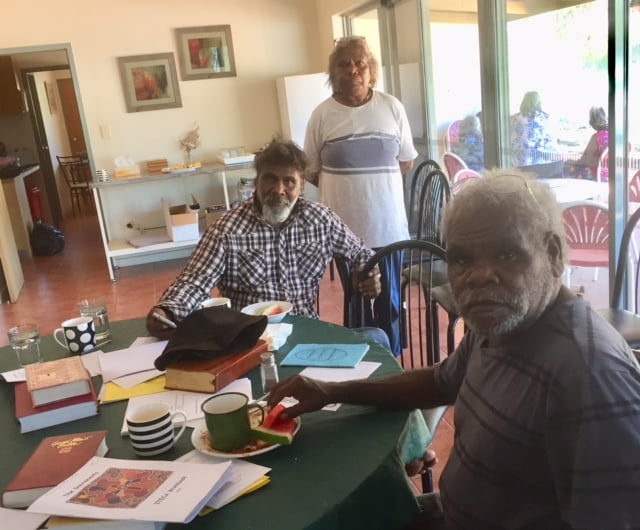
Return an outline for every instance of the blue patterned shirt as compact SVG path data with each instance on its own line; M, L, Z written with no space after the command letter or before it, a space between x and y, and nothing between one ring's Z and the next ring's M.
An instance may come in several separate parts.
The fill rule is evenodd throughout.
M511 117L511 142L513 162L514 166L525 166L544 163L552 161L549 156L549 152L554 152L558 150L557 140L555 139L550 131L550 124L549 115L542 111L535 111L527 116L517 113Z
M328 207L300 197L288 219L279 227L272 226L254 209L253 200L244 201L238 207L224 215L206 231L186 265L172 285L165 291L157 305L173 313L174 318L179 321L198 308L203 300L209 297L212 289L217 286L223 296L230 298L232 307L238 309L256 302L272 300L286 300L293 304L292 313L318 319L317 298L320 281L327 267L335 255L343 256L355 266L363 265L373 253Z

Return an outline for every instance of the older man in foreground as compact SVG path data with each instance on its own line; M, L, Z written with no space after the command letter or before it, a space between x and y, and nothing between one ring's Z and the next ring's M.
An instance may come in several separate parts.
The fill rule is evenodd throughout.
M440 495L419 498L425 510L413 528L516 529L581 529L606 530L640 528L640 367L622 337L592 310L587 302L577 297L560 282L567 254L561 211L548 187L504 170L470 183L450 202L443 220L451 285L458 307L469 329L456 351L440 364L386 378L328 384L296 376L276 386L269 399L272 405L289 395L300 401L288 410L291 417L336 402L373 405L388 409L430 408L439 405L455 405L455 444L440 481Z

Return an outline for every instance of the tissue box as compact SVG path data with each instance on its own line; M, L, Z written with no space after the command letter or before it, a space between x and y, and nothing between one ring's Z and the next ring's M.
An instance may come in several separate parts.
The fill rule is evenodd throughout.
M199 239L200 236L198 226L198 210L192 210L185 204L170 206L167 200L163 199L163 208L167 230L168 234L172 241L183 241Z
M123 179L134 178L140 176L140 169L139 165L132 165L134 166L122 167L117 167L115 170L114 175L116 179Z

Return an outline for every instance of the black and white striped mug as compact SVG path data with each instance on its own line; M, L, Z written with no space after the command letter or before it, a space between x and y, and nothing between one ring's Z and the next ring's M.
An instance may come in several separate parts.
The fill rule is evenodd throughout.
M158 455L170 449L178 440L185 430L187 422L187 415L182 411L171 411L169 404L158 402L143 405L127 413L126 418L127 428L133 449L138 456L146 457ZM176 435L173 421L176 416L182 417L182 425Z

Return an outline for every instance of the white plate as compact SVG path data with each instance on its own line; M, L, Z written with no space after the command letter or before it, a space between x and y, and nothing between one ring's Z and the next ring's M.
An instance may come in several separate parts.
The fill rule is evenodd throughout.
M280 323L288 313L292 310L293 306L290 302L282 301L267 301L265 302L260 302L249 305L241 309L241 312L246 314L259 316L263 310L271 306L276 305L281 306L282 312L268 317L268 323Z
M232 459L249 457L259 455L273 450L281 446L281 444L268 444L267 442L257 441L251 443L243 448L233 452L225 452L217 450L211 447L208 437L208 433L205 422L201 421L193 430L191 438L192 443L195 449L204 454L219 457ZM294 435L299 431L301 423L300 418L295 418L297 425Z
M218 160L222 163L226 165L230 165L237 164L252 162L256 156L253 154L246 154L248 155L243 155L232 157L228 157L218 156Z
M174 174L185 173L193 172L201 168L194 167L193 168L189 168L175 169L170 170L170 173Z

